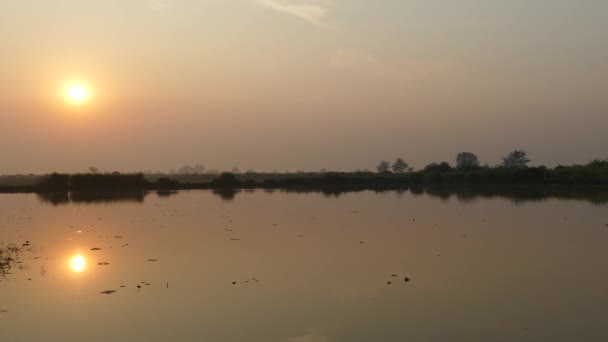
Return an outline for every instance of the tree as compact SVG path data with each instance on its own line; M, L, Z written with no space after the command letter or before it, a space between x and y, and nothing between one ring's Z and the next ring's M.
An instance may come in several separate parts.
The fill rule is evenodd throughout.
M511 152L506 156L501 158L502 162L501 166L505 168L526 168L528 163L532 160L527 158L526 152L522 150L515 150Z
M589 167L604 167L608 166L608 159L593 159L593 160L589 162L586 166Z
M448 172L452 170L452 168L449 163L445 162L437 163L433 162L424 167L423 171L429 173L443 173Z
M392 171L395 173L403 173L411 170L411 168L408 163L401 158L396 158L391 167Z
M457 154L456 159L456 169L461 170L467 170L479 168L480 164L478 157L474 153L468 152L461 152Z
M222 172L218 177L211 182L211 184L215 186L226 187L232 187L237 186L242 184L242 183L234 174L227 172Z
M388 161L384 161L384 160L382 161L376 166L378 173L388 173L390 168L390 164Z
M204 173L206 167L202 164L196 164L193 166L189 165L185 165L180 168L177 170L177 174L200 174Z
M192 166L188 165L183 165L185 166L180 167L177 171L178 174L182 174L183 175L188 174L192 174L193 173L193 169Z
M202 164L199 163L193 166L193 170L195 174L203 174L205 170L205 166Z
M99 170L98 169L97 167L92 166L90 167L89 168L89 172L92 174L97 174Z

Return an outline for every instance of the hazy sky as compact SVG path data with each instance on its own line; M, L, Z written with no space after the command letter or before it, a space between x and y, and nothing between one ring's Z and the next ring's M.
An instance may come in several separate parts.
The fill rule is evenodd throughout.
M0 11L0 173L36 173L52 171L83 171L93 164L103 171L165 170L189 163L202 163L214 169L298 170L374 168L379 159L405 158L418 169L433 161L451 161L459 150L477 152L483 162L498 163L499 157L516 148L525 149L536 164L585 162L594 157L608 157L608 0L436 0L1 0ZM65 101L62 87L75 80L87 86L93 97L84 105L76 106Z

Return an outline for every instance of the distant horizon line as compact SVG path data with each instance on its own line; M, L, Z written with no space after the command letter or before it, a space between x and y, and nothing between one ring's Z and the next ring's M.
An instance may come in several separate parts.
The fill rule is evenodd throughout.
M356 168L351 170L322 168L318 170L312 170L298 169L292 170L288 169L280 170L262 170L248 169L243 171L238 168L234 167L228 170L216 169L205 169L200 172L179 172L173 169L168 171L156 170L124 170L120 171L115 169L113 171L96 169L93 173L89 166L89 170L73 171L58 171L54 170L40 173L31 172L27 173L0 173L0 177L9 176L43 176L53 174L85 174L89 173L110 174L117 172L123 174L136 174L140 173L146 175L218 175L224 173L245 174L249 173L262 174L297 174L340 173L356 173L364 172L377 173L376 167L372 168ZM583 164L579 163L566 164L564 163L559 163L553 166L541 165L533 164L525 167L554 169L560 167L580 167L587 166L593 163L608 163L608 158L594 158ZM407 172L417 172L424 171L425 167L446 163L456 170L455 164L443 161L438 162L432 162L421 168L408 170ZM489 163L480 164L478 168L502 168L501 164L490 165Z

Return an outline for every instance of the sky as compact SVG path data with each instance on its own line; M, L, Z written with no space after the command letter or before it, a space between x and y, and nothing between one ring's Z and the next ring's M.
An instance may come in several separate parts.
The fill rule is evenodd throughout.
M453 162L458 151L476 152L482 162L493 165L513 149L525 149L535 165L585 163L593 158L608 158L608 0L457 0L87 0L2 0L0 8L0 174L86 171L92 165L103 171L165 171L186 164L203 163L208 169L227 170L234 168L269 171L374 169L379 160L401 157L418 169L433 161ZM65 89L70 84L83 85L89 98L84 104L66 101Z

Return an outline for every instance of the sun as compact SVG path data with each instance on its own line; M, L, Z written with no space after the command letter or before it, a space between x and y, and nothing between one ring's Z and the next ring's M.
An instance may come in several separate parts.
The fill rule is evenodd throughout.
M83 84L78 83L74 83L69 85L65 88L65 99L70 103L76 105L80 105L85 103L89 100L91 95L89 89Z
M70 262L70 266L72 270L76 273L79 273L83 272L86 266L86 262L85 258L80 255L76 255L71 258Z

